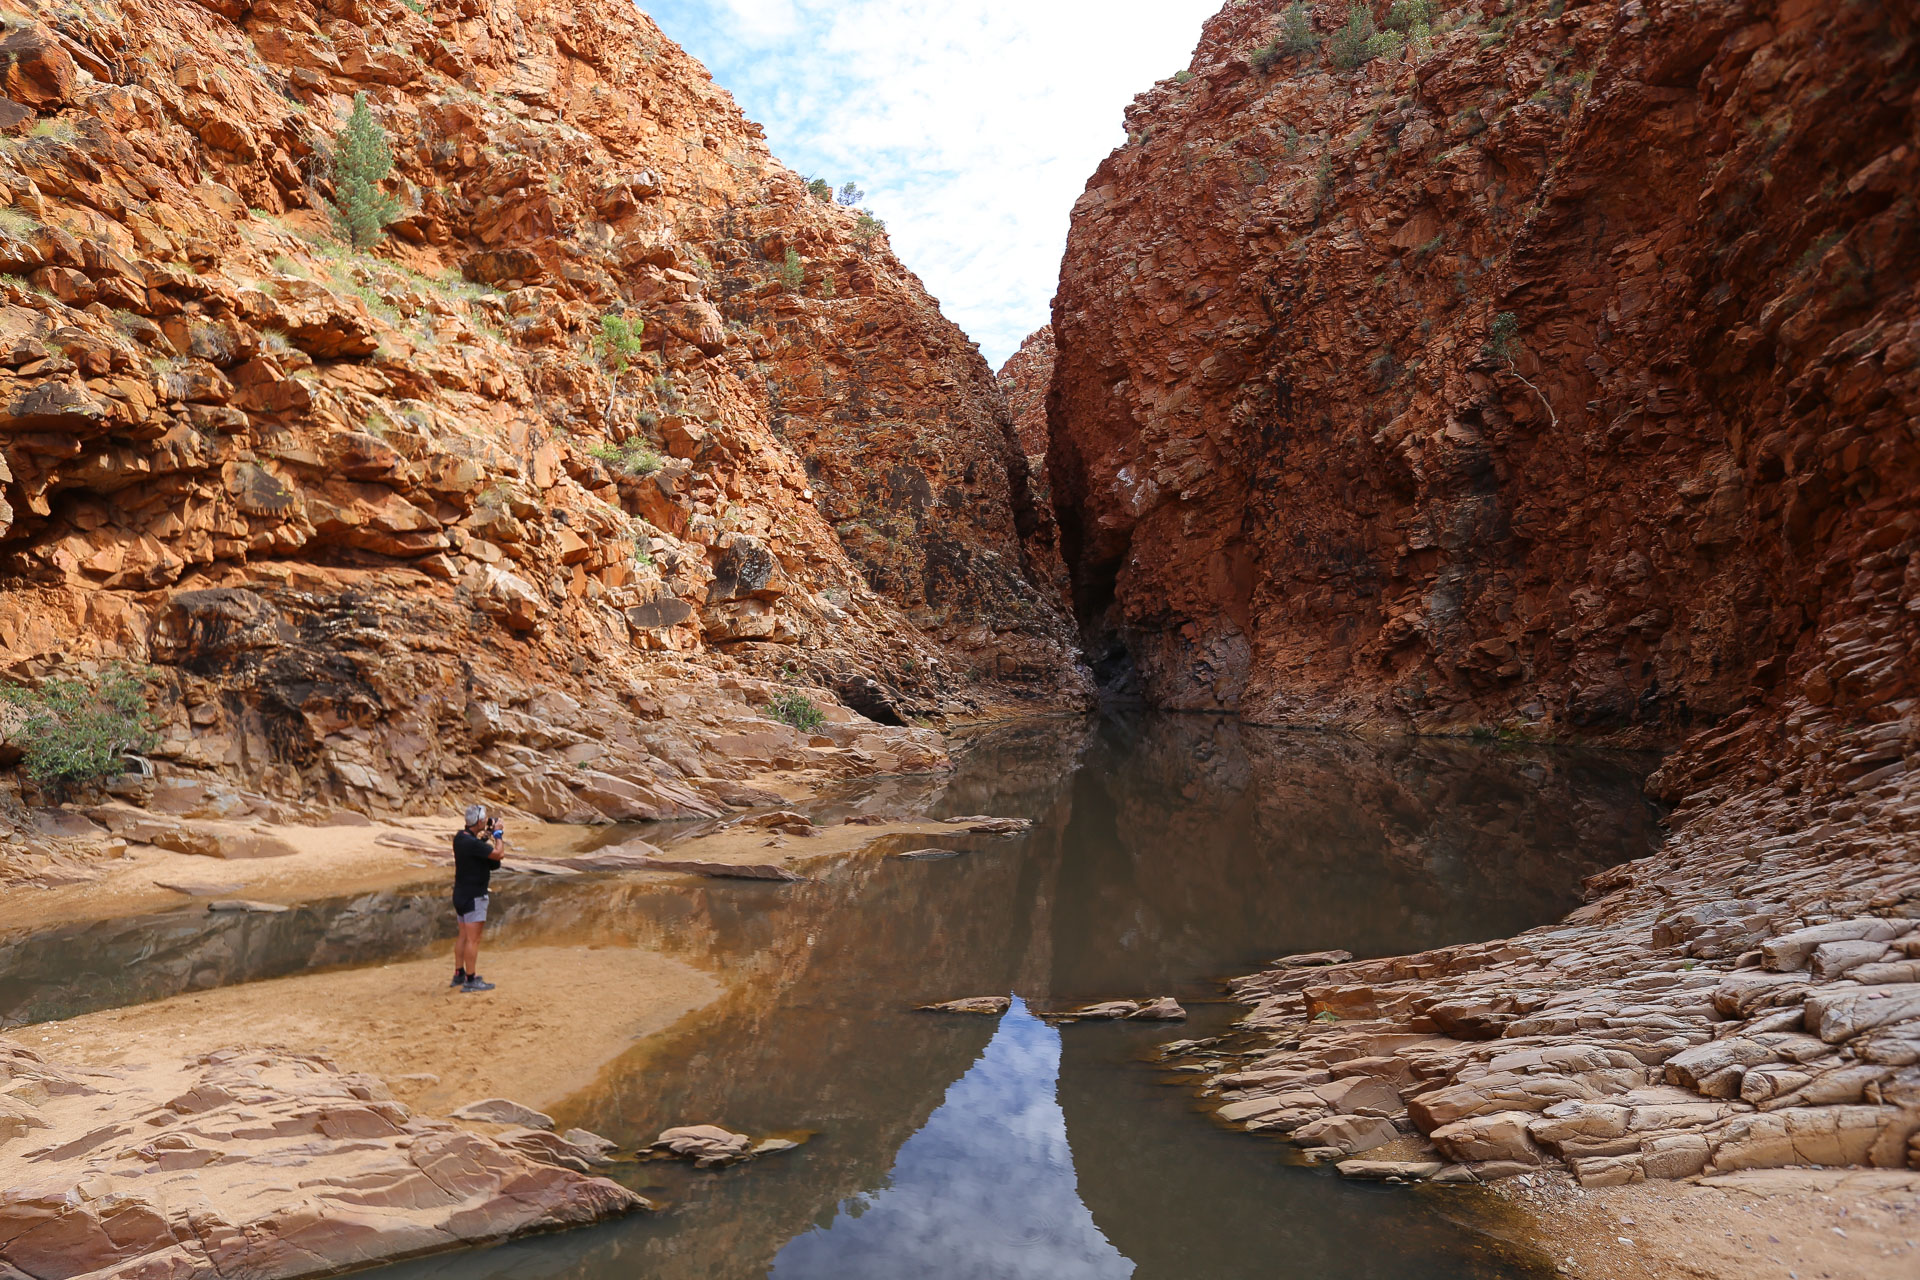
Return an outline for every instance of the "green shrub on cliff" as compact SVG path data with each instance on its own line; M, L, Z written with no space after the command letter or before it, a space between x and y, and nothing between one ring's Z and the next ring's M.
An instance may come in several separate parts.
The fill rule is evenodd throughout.
M820 201L829 203L833 202L833 189L830 183L818 177L807 179L806 188L811 195Z
M1311 53L1317 49L1320 40L1313 28L1311 14L1304 3L1296 0L1282 13L1282 27L1280 43L1288 54L1299 55Z
M1409 32L1417 25L1430 27L1438 13L1438 7L1430 0L1394 0L1389 12L1386 25L1390 30Z
M1366 57L1368 61L1379 58L1395 56L1403 52L1408 39L1401 32L1389 30L1375 33L1368 41L1366 47Z
M641 352L644 321L636 320L630 321L623 316L608 313L600 318L600 331L593 339L596 352L604 365L614 374L624 372Z
M24 750L23 768L34 783L60 797L109 780L125 772L125 756L150 752L157 743L156 727L147 702L148 670L116 663L94 677L48 679L37 688L0 687L0 725L5 725L5 736Z
M772 699L767 708L769 714L775 719L801 732L812 733L825 723L824 714L805 696L797 692L785 692Z
M805 272L804 260L794 249L788 249L782 262L775 267L774 273L777 279L789 290L798 290L804 284Z
M331 168L335 196L327 206L338 234L355 249L364 250L378 243L400 212L399 203L378 186L392 171L393 158L384 130L373 116L365 92L356 93L353 108L347 124L327 157Z
M1335 67L1344 70L1354 69L1378 55L1370 51L1370 44L1379 33L1370 11L1365 5L1355 4L1349 9L1346 24L1331 37L1329 44L1330 57Z
M588 448L589 455L629 475L644 476L660 470L664 464L660 454L643 441L631 440L620 444L602 443Z

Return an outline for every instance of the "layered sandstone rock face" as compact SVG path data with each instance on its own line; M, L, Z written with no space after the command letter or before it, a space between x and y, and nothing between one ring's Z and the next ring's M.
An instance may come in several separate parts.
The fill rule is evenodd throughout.
M1920 652L1920 228L1912 198L1920 173L1913 14L1895 8L1653 0L1624 6L1489 2L1442 11L1425 41L1342 71L1325 54L1345 11L1318 6L1321 53L1289 53L1268 5L1232 4L1208 23L1189 75L1160 83L1128 111L1129 143L1104 164L1077 205L1056 308L1049 461L1079 610L1103 677L1165 706L1238 709L1262 721L1688 741L1655 780L1677 827L1665 850L1595 885L1599 900L1567 922L1501 943L1333 968L1282 967L1241 984L1258 1008L1251 1062L1210 1061L1231 1118L1347 1154L1405 1137L1453 1176L1493 1176L1560 1160L1601 1183L1781 1164L1905 1164L1920 1117L1920 974L1912 968L1920 903L1915 652Z
M371 1077L343 1072L324 1058L283 1052L224 1051L181 1066L74 1070L44 1061L25 1048L0 1041L0 1170L8 1190L0 1199L0 1260L11 1273L60 1280L76 1277L235 1274L288 1277L334 1273L393 1258L491 1242L528 1232L579 1225L651 1206L616 1182L580 1172L597 1153L540 1128L490 1126L488 1134L413 1115Z
M1021 694L1077 697L1071 631L1036 556L1054 545L989 368L890 252L878 226L811 196L702 70L632 7L612 0L405 5L395 0L101 0L7 19L0 209L0 636L11 677L37 681L62 663L127 655L159 664L168 719L162 770L235 774L266 794L366 808L453 789L485 791L548 816L663 817L712 809L710 779L776 760L831 773L937 762L937 742L897 729L861 747L772 726L760 710L786 678L889 724ZM360 92L391 140L401 216L374 252L343 248L322 210L331 183L326 151ZM638 351L607 343L609 323L640 328Z

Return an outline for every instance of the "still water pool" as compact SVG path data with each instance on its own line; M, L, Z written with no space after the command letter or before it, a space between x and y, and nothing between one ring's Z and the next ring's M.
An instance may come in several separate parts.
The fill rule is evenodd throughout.
M1645 758L1435 741L1384 744L1250 728L1218 717L1029 721L976 734L950 778L881 780L844 790L813 807L821 823L861 814L997 814L1035 819L1022 837L957 839L960 856L930 863L870 855L841 860L800 885L598 877L507 885L489 944L657 947L721 976L730 993L664 1035L640 1042L555 1114L635 1149L672 1124L719 1123L754 1133L811 1134L799 1150L721 1172L637 1162L613 1170L664 1207L657 1215L387 1268L380 1280L563 1280L819 1278L1463 1280L1552 1276L1552 1265L1517 1242L1503 1213L1471 1191L1360 1186L1290 1162L1287 1148L1218 1128L1152 1057L1161 1043L1224 1030L1239 1010L1221 1002L1220 982L1285 953L1339 947L1369 956L1500 936L1554 919L1578 903L1581 877L1650 849L1659 820L1640 794ZM0 945L0 1019L38 1019L327 964L364 965L445 947L441 893L372 895L280 915L209 920L205 913L93 926ZM1166 994L1189 1006L1187 1025L1047 1024L1034 1014L1098 999ZM1011 993L1014 1007L997 1020L913 1013L918 1002Z

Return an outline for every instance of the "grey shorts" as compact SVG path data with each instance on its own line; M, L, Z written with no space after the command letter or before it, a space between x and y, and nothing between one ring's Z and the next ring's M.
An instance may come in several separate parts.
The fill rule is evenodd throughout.
M461 923L483 923L486 919L490 895L480 895L474 899L471 911L461 915L456 909L457 920Z

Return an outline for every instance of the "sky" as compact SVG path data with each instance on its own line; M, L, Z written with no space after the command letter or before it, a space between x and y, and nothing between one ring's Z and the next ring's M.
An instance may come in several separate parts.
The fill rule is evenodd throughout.
M803 175L856 183L867 192L865 206L886 223L892 247L997 368L1029 332L1048 322L1072 204L1101 160L1124 140L1121 113L1137 92L1187 66L1202 23L1223 0L640 0L665 34L703 62L751 118L763 125L775 156Z

